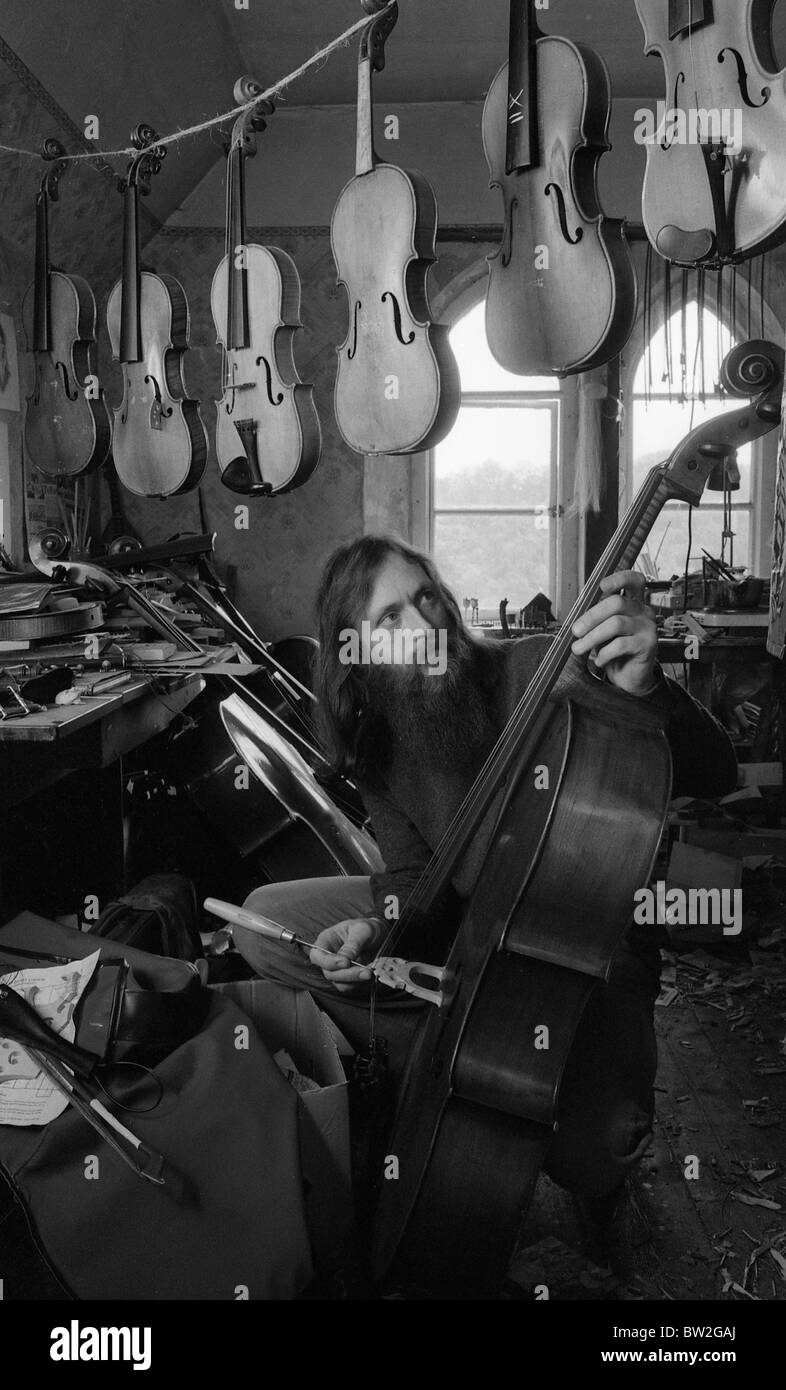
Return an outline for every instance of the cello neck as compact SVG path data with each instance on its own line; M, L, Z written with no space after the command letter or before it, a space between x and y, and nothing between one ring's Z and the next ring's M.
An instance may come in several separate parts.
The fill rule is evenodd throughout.
M226 252L228 259L228 278L226 345L229 350L249 347L249 333L246 259L245 254L246 236L244 156L239 143L234 142L228 158L227 189L227 237Z
M123 192L124 204L123 261L121 297L120 361L126 363L142 361L141 328L138 191L135 181L130 178Z
M46 191L42 188L37 195L36 204L36 229L33 316L33 348L37 351L49 351L51 346L51 315L48 232L48 199Z

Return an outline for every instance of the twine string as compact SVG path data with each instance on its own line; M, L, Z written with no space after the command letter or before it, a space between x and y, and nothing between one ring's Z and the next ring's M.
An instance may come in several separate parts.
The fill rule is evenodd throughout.
M354 35L375 21L395 4L397 0L389 0L388 4L371 18L365 16L287 75L250 100L227 111L201 122L156 139L155 146L166 146L178 143L235 118L263 102L277 96L314 66L325 61L338 47L346 47ZM137 155L140 150L131 145L119 149L104 151L92 151L63 156L70 162L96 161ZM15 147L0 143L0 152L35 159L43 159L41 152Z

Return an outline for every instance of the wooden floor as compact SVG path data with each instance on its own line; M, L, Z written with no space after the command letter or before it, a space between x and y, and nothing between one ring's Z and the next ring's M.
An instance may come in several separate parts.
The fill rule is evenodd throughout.
M571 1199L542 1177L510 1273L525 1298L538 1283L547 1285L550 1299L720 1301L783 1300L786 1293L786 943L774 941L769 949L752 949L749 961L697 950L668 962L664 972L668 1005L656 1008L659 1055L656 1128L652 1149L639 1168L605 1245L587 1237Z

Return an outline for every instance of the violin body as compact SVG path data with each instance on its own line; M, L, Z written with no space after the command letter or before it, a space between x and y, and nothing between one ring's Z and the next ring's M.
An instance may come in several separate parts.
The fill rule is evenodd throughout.
M313 473L321 453L321 432L313 396L313 387L300 382L293 358L293 338L300 326L300 281L293 259L281 249L246 244L244 251L249 339L249 346L229 347L225 342L233 257L225 256L215 271L211 292L211 307L219 341L225 344L225 369L226 391L217 403L216 446L223 481L234 491L243 492L266 489L271 495L290 491L304 483Z
M510 75L507 63L496 74L483 107L482 134L492 187L499 186L504 199L503 242L490 260L485 327L491 352L502 367L516 374L567 374L587 371L619 354L634 327L637 299L635 270L620 221L604 216L597 193L597 166L602 155L610 148L607 137L611 100L609 76L603 60L591 50L558 37L542 36L534 43L538 158L531 168L506 173L506 139Z
M694 0L692 9L685 0L635 0L648 52L662 58L665 76L665 112L648 147L643 197L643 218L649 239L663 257L683 265L716 264L757 255L780 243L786 234L786 73L779 71L772 41L772 19L777 0ZM705 122L697 123L697 112L718 113L714 129Z
M445 1296L494 1295L502 1285L513 1244L552 1135L561 1077L575 1031L594 986L608 975L612 954L631 918L635 892L646 884L659 846L670 794L670 754L660 718L643 703L577 673L572 686L548 706L512 780L490 848L446 966L456 988L439 1009L431 1009L408 1066L389 1152L401 1156L398 1182L383 1182L375 1226L375 1264L379 1276L391 1268L412 1287L441 1290ZM537 790L534 767L549 767L550 788ZM533 1045L540 1027L548 1026L549 1048L540 1050Z
M335 414L340 431L348 446L363 454L404 454L432 447L450 430L458 412L460 389L457 365L448 341L448 327L431 323L426 287L427 267L435 261L436 203L430 184L421 176L381 162L370 171L352 178L340 195L331 223L331 241L339 282L346 287L349 307L349 331L338 351L338 369L335 390Z
M168 496L187 491L199 482L207 460L207 442L197 402L188 399L182 372L182 354L188 346L189 312L184 290L176 277L141 271L139 295L142 357L138 362L123 362L123 400L114 413L113 456L118 477L128 490L142 496ZM114 359L121 360L121 324L122 280L117 281L111 292L107 308L107 323Z
M113 456L118 478L129 491L141 496L167 497L194 488L202 478L207 458L207 440L197 401L188 399L183 374L182 356L188 348L190 317L184 288L174 276L140 268L139 196L149 193L152 176L159 171L166 152L152 127L142 122L131 135L135 151L126 178L118 183L123 196L123 272L110 293L107 309L107 325L114 358L122 364L123 398L115 413Z
M91 396L86 392L87 377L97 380L93 361L95 348L96 304L90 285L81 277L49 269L49 303L51 319L49 350L35 350L35 289L32 285L26 293L22 309L28 347L34 356L35 380L33 390L27 401L24 429L25 446L31 462L44 474L55 477L79 476L96 470L107 458L111 442L111 422L103 392Z

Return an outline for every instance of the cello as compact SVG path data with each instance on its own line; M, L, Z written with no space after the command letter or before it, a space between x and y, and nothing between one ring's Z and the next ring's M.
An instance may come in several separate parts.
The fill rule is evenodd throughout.
M290 491L307 481L317 465L321 450L321 432L311 386L299 381L291 344L300 324L300 280L293 259L281 249L247 244L244 172L244 160L257 151L252 133L265 129L265 117L274 111L273 103L265 100L243 112L234 123L228 160L225 254L216 270L211 289L211 307L224 362L222 399L217 402L216 446L223 484L233 491L246 495L274 495ZM233 93L238 104L249 101L262 90L251 78L240 78Z
M599 159L610 147L607 137L611 104L610 78L605 63L593 50L560 37L542 35L536 24L533 0L511 0L509 59L497 72L485 100L482 121L483 144L493 187L499 187L504 200L503 239L498 251L488 258L489 276L486 304L486 334L492 354L503 368L517 374L572 374L586 371L618 356L633 329L637 302L635 270L621 221L604 216L596 187Z
M645 52L662 58L667 94L657 131L648 142L643 198L643 218L648 238L663 258L681 265L713 267L754 257L778 245L786 235L786 148L786 73L779 71L771 37L776 0L635 0L645 39Z
M84 278L54 269L49 260L48 203L57 201L59 182L67 168L64 147L51 137L43 143L43 158L50 162L42 178L36 200L35 277L25 296L22 309L28 348L34 354L35 380L33 391L26 404L24 437L28 457L39 471L50 477L73 477L92 472L106 460L111 442L111 420L94 368L96 305L92 290Z
M423 176L381 161L374 150L372 120L372 74L384 67L384 44L398 17L398 6L389 7L384 0L361 0L369 15L381 10L362 33L359 52L355 175L341 192L331 220L331 244L339 282L346 288L350 312L347 338L337 350L338 366L334 396L337 425L348 447L365 455L407 454L433 447L449 432L457 416L460 392L458 368L448 340L448 327L431 323L426 284L427 267L435 261L437 210L433 189Z
M389 950L423 927L435 896L448 881L484 817L493 823L489 849L444 967L407 967L415 992L432 1001L410 1058L387 1155L398 1158L397 1181L382 1181L374 1232L374 1266L378 1279L392 1272L409 1286L442 1295L493 1297L500 1290L511 1251L553 1132L560 1082L579 1021L595 984L608 977L615 950L633 915L635 892L647 883L659 845L670 798L671 765L662 716L654 706L592 678L571 651L573 625L597 600L601 580L632 565L663 505L672 498L697 505L714 465L734 457L737 448L777 427L781 409L783 351L757 341L736 347L724 364L724 384L736 395L756 395L754 402L693 429L665 463L654 467L516 707L381 950L382 979ZM425 971L438 988L425 990L416 981ZM548 1047L537 1046L545 1026Z
M199 483L207 461L207 440L197 401L187 398L181 360L189 341L189 309L183 287L174 276L141 269L139 254L139 196L149 194L151 177L159 171L167 148L156 144L157 134L148 124L139 124L130 139L139 153L131 159L126 179L117 181L124 203L123 273L110 293L107 309L107 323L114 359L122 364L123 400L114 413L113 456L118 477L126 488L139 496L166 497L188 491Z

